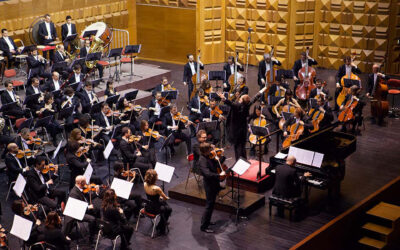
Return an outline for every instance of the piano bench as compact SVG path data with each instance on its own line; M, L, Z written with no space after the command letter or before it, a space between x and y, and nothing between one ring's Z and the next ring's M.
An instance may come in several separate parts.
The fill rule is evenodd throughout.
M282 207L289 210L289 219L291 222L292 218L292 212L294 209L298 209L303 203L303 199L300 197L293 198L289 198L289 199L272 195L269 198L269 215L271 218L272 210L272 206L281 207Z

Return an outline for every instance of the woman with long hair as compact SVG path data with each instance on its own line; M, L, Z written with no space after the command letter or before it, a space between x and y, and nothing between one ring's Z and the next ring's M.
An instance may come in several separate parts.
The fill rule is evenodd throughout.
M65 249L65 250L69 249L70 241L67 237L63 234L62 229L61 219L57 212L53 211L52 211L48 213L45 223L45 225L43 233L45 242L52 245L56 247L56 249Z

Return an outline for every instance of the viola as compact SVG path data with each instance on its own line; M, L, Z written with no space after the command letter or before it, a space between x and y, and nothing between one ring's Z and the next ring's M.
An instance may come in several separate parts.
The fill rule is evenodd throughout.
M185 124L188 122L189 122L189 117L187 116L182 115L180 112L177 112L174 116L173 114L173 119L177 121L179 121Z
M217 105L215 108L211 109L210 114L211 112L211 115L216 117L219 118L222 114L223 116L223 112Z
M44 141L40 138L29 137L29 139L25 142L29 145L33 145L32 144L40 146L41 145L47 144L50 142Z
M146 130L148 131L143 132L143 135L147 137L152 137L156 139L160 137L163 137L159 132L151 129Z
M344 110L339 114L338 119L341 122L347 122L355 119L355 117L353 111L356 107L358 104L358 98L354 97L353 98L349 100L346 102Z
M96 192L96 187L97 185L93 183L92 183L88 185L85 185L83 189L83 193Z
M224 150L225 149L219 148L214 148L210 153L209 158L212 159L216 159L217 156L219 158L223 156Z
M107 117L115 116L119 116L123 115L119 112L110 110L105 114Z
M64 166L64 164L57 164L57 165L53 163L49 163L49 164L44 166L44 168L40 171L44 174L46 174L51 171L55 171L56 169L56 168Z
M283 142L282 145L283 148L288 148L291 144L293 141L298 140L303 133L304 131L304 126L299 123L293 123L289 128L290 133Z
M136 172L132 170L126 170L124 171L120 174L124 177L130 178L134 178L136 176Z
M312 115L312 119L313 129L309 131L311 132L309 133L313 133L319 130L319 125L322 120L323 120L324 116L324 112L323 112L320 110L316 110L312 108L309 112L309 115L314 114Z
M89 147L83 147L83 148L79 150L74 154L78 157L80 157L85 154L89 151Z
M309 46L308 48L307 46L306 53L306 62L305 66L300 69L298 73L300 83L297 89L296 90L296 96L301 100L308 100L310 93L312 89L316 88L315 84L314 83L314 79L316 75L316 73L315 69L308 65Z
M162 107L169 106L171 102L172 101L168 99L167 100L165 96L164 98L162 98L158 100L157 101L158 104Z
M34 156L34 155L38 152L33 150L27 149L25 150L18 150L17 154L16 155L17 158L20 159L24 157L25 157L29 158Z

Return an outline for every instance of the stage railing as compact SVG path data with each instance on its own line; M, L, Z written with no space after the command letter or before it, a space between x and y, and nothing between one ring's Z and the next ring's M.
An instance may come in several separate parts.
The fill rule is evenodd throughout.
M117 48L121 48L121 47L125 48L126 45L129 45L129 31L120 29L112 28L113 38L110 47L110 49Z

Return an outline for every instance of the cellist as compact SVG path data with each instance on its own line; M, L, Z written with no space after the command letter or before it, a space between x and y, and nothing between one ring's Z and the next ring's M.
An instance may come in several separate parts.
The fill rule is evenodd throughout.
M312 128L313 126L308 115L306 115L302 108L298 107L296 107L296 109L294 113L294 116L292 116L284 123L283 130L283 136L286 137L289 135L288 131L288 127L296 123L298 123L303 126L304 126L305 130L305 132Z
M307 55L305 51L301 52L301 56L300 59L296 60L292 69L293 71L293 79L295 83L294 89L294 93L296 96L296 90L298 86L300 83L299 76L298 74L299 70L305 67L307 59L306 57ZM318 65L316 64L318 64L316 60L310 57L310 55L308 55L308 66Z
M339 110L342 111L346 108L346 104L347 105L352 101L350 100L355 100L358 102L355 108L353 108L353 113L354 119L343 125L341 129L344 132L348 131L345 125L350 125L351 127L351 131L354 135L355 134L357 125L360 126L362 125L362 112L365 105L366 104L364 99L360 95L361 89L357 86L353 85L350 89L350 94L347 95L344 101Z
M335 100L337 100L337 98L342 89L340 82L343 76L348 75L352 74L350 73L356 74L360 74L362 73L360 69L355 65L351 57L350 56L346 56L344 59L344 64L341 66L340 66L336 76L336 85L335 96ZM339 109L338 108L336 101L335 102L335 110Z
M260 87L261 90L265 85L266 81L266 74L270 69L271 71L270 66L272 60L272 65L274 65L281 66L281 62L275 58L270 55L269 53L265 53L264 55L264 59L263 60L259 62L258 69L258 84Z

